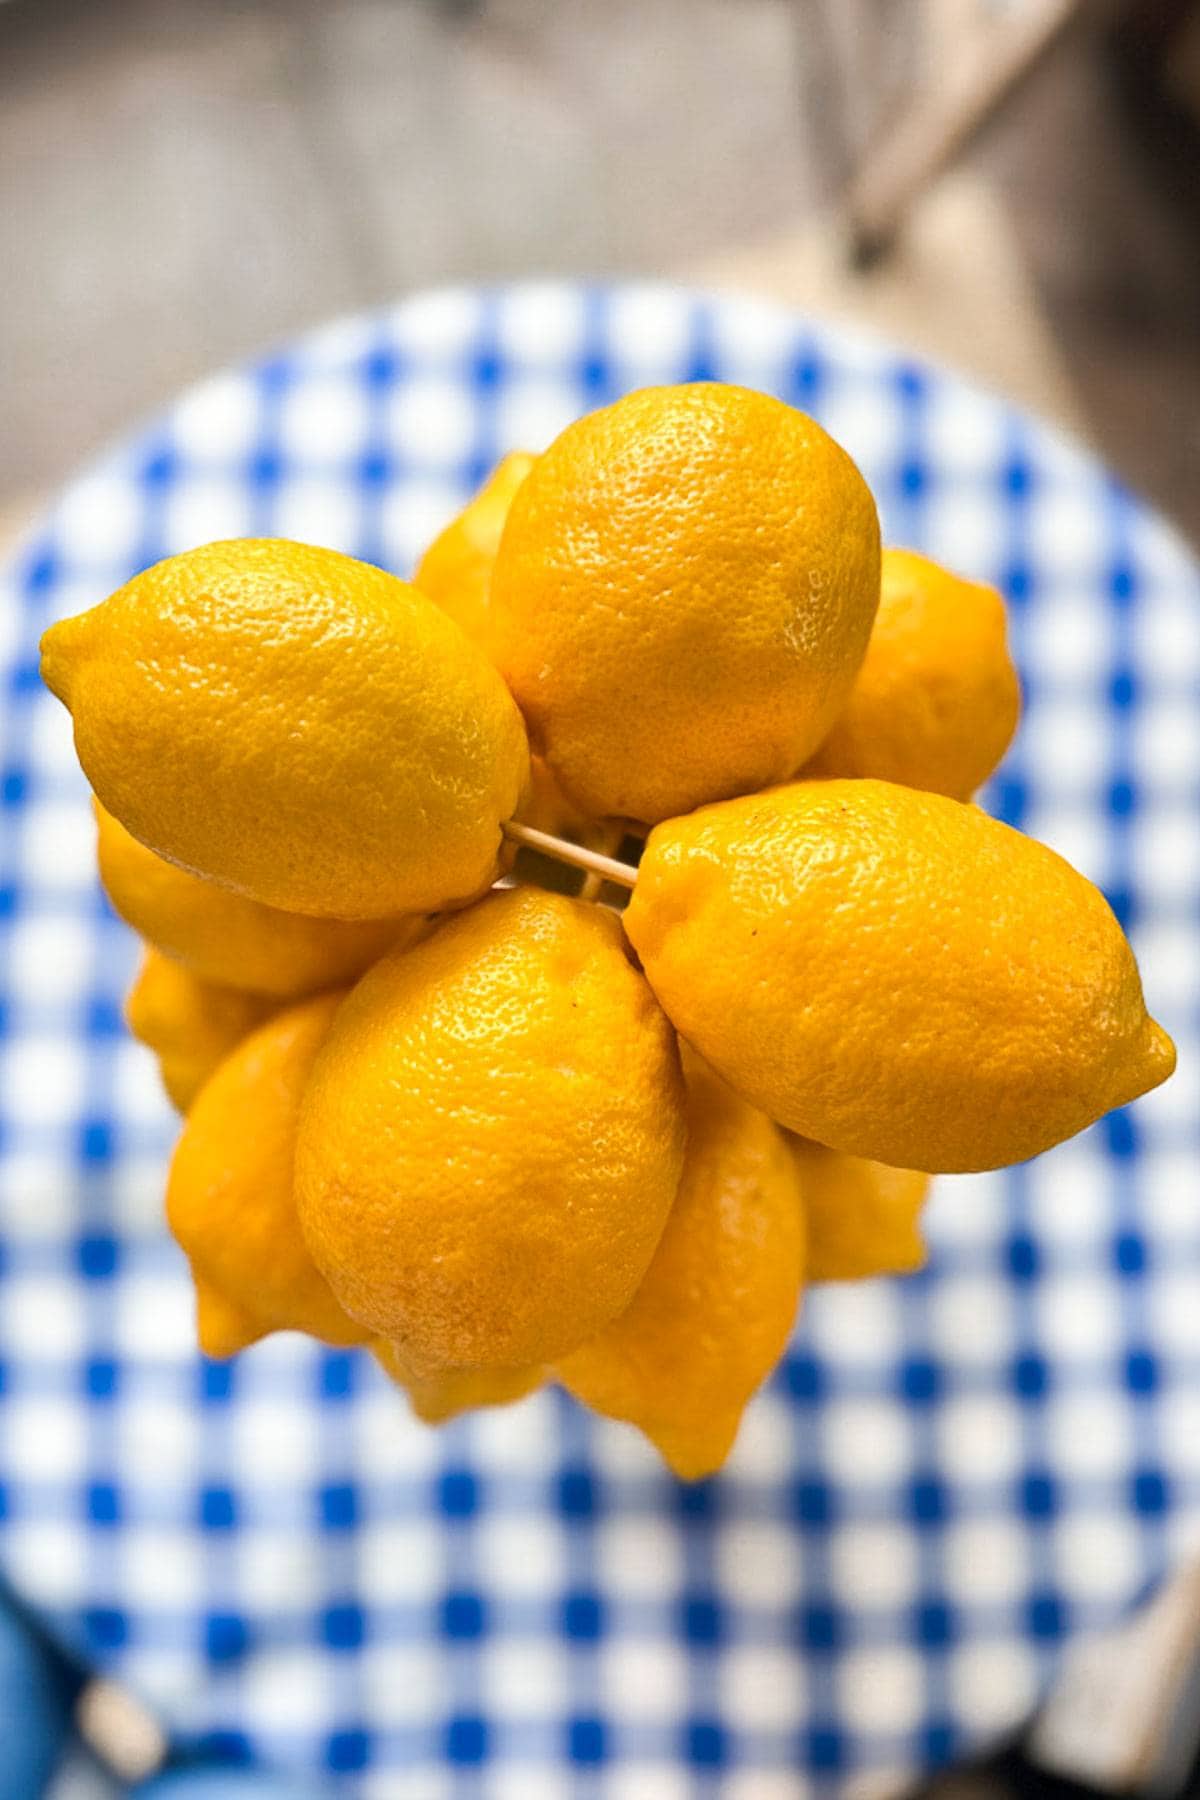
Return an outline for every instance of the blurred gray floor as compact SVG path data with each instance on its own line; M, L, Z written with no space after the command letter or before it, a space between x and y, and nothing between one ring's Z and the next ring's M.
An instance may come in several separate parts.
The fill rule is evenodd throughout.
M913 0L855 0L879 33L864 90L846 95L817 0L170 0L0 0L0 513L50 489L95 447L199 375L327 316L448 279L536 271L673 273L796 227L833 202L856 137L889 115L906 83L923 8ZM1130 130L1113 96L1108 65L1087 47L1061 53L970 159L1003 205L1038 309L1070 375L1086 430L1120 470L1200 538L1200 225Z

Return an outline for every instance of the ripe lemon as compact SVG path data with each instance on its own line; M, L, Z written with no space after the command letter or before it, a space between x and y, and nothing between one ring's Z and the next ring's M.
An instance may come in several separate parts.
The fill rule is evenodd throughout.
M296 1216L293 1176L296 1123L305 1083L342 996L319 996L275 1016L242 1043L203 1088L187 1120L172 1160L167 1193L168 1224L191 1264L196 1286L198 1335L201 1347L210 1356L227 1357L274 1330L302 1330L335 1345L362 1343L369 1335L345 1315L307 1253Z
M863 1279L879 1275L911 1273L923 1266L926 1254L919 1221L931 1182L928 1174L896 1168L834 1151L790 1133L784 1133L797 1165L807 1227L807 1278L811 1283Z
M339 921L286 913L207 882L167 862L133 838L117 820L95 801L99 876L114 908L142 937L204 981L287 1000L348 983L392 945L414 940L428 928L424 917L381 921Z
M398 1358L418 1375L461 1367L514 1368L546 1362L595 1333L627 1304L651 1259L678 1183L685 1134L682 1087L674 1035L625 951L616 919L594 907L530 887L496 895L439 927L424 944L382 960L361 980L339 1015L314 1070L301 1118L296 1165L301 1223L314 1257L347 1311L394 1344Z
M528 778L527 746L519 715L495 669L432 602L390 574L334 552L279 540L241 540L209 545L155 565L91 611L53 626L42 639L43 679L72 712L79 759L101 802L141 842L171 862L269 906L324 917L377 920L470 900L486 889L496 875L502 822L512 816Z
M811 419L770 397L737 387L705 383L643 390L569 426L538 460L513 499L493 571L490 610L493 655L525 715L535 751L544 754L565 793L586 814L654 821L788 777L821 742L844 706L864 654L879 597L879 533L874 501L851 459Z
M432 543L417 567L414 584L453 618L473 641L490 654L490 579L503 529L517 490L537 459L526 453L514 452L502 459L480 491ZM568 801L543 758L531 757L530 786L517 815L526 825L601 849L611 850L621 833L588 817ZM516 869L518 876L530 865L530 852L517 852ZM539 875L551 873L535 863Z
M429 546L417 566L413 584L443 609L474 642L481 643L486 636L491 573L503 529L514 495L537 459L533 455L516 451L503 457L480 490Z
M557 1364L555 1372L569 1390L596 1411L638 1425L681 1479L698 1479L720 1468L733 1444L745 1406L779 1360L796 1316L804 1267L804 1214L796 1165L776 1125L739 1098L695 1056L687 1053L688 1146L679 1193L650 1268L627 1310L594 1339Z
M541 1385L545 1377L543 1369L536 1367L517 1369L451 1369L421 1376L409 1370L393 1345L383 1339L377 1339L371 1347L377 1361L392 1380L405 1389L415 1415L426 1424L441 1424L467 1411L483 1407L512 1404L525 1397Z
M204 981L152 948L147 950L126 1002L125 1014L131 1033L155 1053L164 1089L178 1110L186 1113L205 1081L237 1044L276 1010L271 998Z
M804 771L806 775L875 777L965 800L992 774L1011 742L1020 714L1020 686L1007 646L1004 602L995 588L959 578L927 558L905 550L883 550L881 600L866 654L844 711Z
M650 836L624 922L652 986L678 1030L749 1100L795 1131L837 1149L900 1167L932 1172L989 1169L1034 1156L1168 1078L1176 1057L1170 1039L1147 1015L1133 954L1102 894L1055 853L964 803L879 781L801 782L662 824Z

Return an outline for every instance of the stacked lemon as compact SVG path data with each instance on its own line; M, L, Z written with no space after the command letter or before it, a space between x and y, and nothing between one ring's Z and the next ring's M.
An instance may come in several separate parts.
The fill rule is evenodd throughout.
M72 711L79 758L96 794L101 875L114 904L147 944L128 1014L186 1119L168 1182L167 1217L194 1270L201 1347L224 1356L277 1329L370 1347L426 1420L511 1400L555 1379L599 1412L639 1425L681 1476L705 1475L729 1453L743 1408L783 1351L805 1283L911 1270L923 1259L919 1220L930 1173L992 1168L1036 1154L1167 1078L1175 1052L1146 1011L1130 947L1100 893L1051 851L991 819L970 800L1010 743L1020 707L999 595L906 551L882 551L874 501L852 461L813 421L773 399L731 386L700 384L643 391L570 426L541 457L510 457L422 559L414 585L330 551L276 540L213 544L161 563L44 639L44 679ZM587 849L646 838L623 917L611 884L553 893L513 851L534 825L551 853L621 875Z

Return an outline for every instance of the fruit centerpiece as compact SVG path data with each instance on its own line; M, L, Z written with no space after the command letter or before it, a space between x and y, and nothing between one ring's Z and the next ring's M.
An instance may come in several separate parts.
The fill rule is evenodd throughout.
M1175 1051L1146 1011L1133 955L1102 894L1055 853L991 818L970 799L1011 741L1020 706L998 594L880 541L875 503L852 461L814 421L764 394L703 382L639 392L568 427L540 457L511 457L425 554L412 583L331 551L274 539L218 543L168 559L43 639L43 676L72 712L78 755L96 796L101 874L112 901L148 946L128 1011L185 1119L168 1182L167 1217L193 1268L201 1348L228 1356L275 1329L369 1347L428 1421L559 1381L598 1412L639 1425L681 1476L709 1474L729 1453L743 1408L784 1350L804 1284L915 1268L928 1175L999 1167L1040 1153L1167 1078Z

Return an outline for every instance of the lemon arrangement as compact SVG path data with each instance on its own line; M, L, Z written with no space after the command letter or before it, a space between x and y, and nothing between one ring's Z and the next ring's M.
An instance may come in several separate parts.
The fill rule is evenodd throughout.
M805 1284L915 1269L929 1175L999 1167L1040 1153L1169 1077L1175 1049L1146 1011L1133 954L1101 893L1059 857L972 803L1015 732L1020 700L998 594L880 541L874 500L850 458L809 418L762 393L706 383L641 391L568 427L542 456L510 456L424 555L413 584L332 551L275 539L216 543L167 560L43 638L44 680L72 712L77 753L95 794L101 876L115 907L146 942L127 1014L185 1119L168 1180L167 1218L193 1269L201 1348L224 1357L279 1329L369 1349L429 1422L559 1382L595 1411L637 1425L681 1477L707 1475L729 1454L743 1409L783 1352Z

